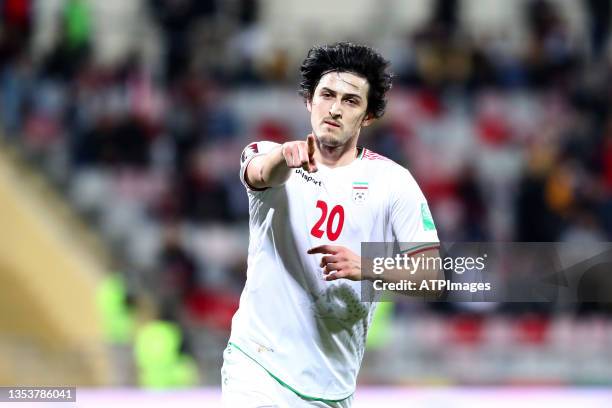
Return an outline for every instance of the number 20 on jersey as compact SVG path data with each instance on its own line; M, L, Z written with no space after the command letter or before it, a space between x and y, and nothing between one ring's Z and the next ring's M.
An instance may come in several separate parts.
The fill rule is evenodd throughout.
M318 220L312 228L310 233L317 238L321 239L325 233L328 238L331 242L337 240L343 228L345 215L344 208L340 205L336 205L328 212L328 205L325 201L317 200L316 207L321 210L321 214Z

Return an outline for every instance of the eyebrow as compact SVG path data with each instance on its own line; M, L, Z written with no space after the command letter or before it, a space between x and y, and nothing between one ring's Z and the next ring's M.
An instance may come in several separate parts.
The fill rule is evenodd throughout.
M357 98L357 99L362 100L362 98L360 95L351 93L348 93L344 94L344 97L348 97ZM327 87L323 87L322 86L321 91L327 91L333 93L333 94L337 94L338 92Z

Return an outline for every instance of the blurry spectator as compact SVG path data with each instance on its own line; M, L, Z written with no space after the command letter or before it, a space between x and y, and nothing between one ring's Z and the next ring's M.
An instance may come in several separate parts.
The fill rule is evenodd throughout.
M83 0L68 0L63 11L63 29L67 46L72 49L76 49L84 47L90 43L92 35L91 16L91 12L87 3Z
M587 243L598 243L607 241L605 234L601 229L597 218L593 211L586 207L577 207L572 211L567 228L560 234L560 241L566 242Z
M272 141L278 143L283 143L291 139L290 133L285 123L276 120L270 119L262 119L259 123L255 132L257 136L261 140L265 140Z
M519 185L516 204L517 216L517 240L524 242L552 242L556 240L560 231L561 225L561 218L551 210L546 198L546 182L550 171L551 151L544 147L536 147L530 154L528 166Z
M24 116L27 104L29 102L34 80L34 68L29 56L26 53L16 56L12 61L4 63L0 60L0 125L3 131L9 136L17 136L21 131L23 126Z
M600 193L599 207L598 212L600 216L601 224L607 235L608 239L612 238L612 130L612 126L606 126L607 129L604 135L601 149L599 153L601 155L602 191Z
M612 195L612 120L610 120L603 138L602 148L601 150L602 172L604 185L608 193L608 194Z
M461 4L461 0L436 0L433 7L432 22L436 25L442 27L444 31L448 32L449 37L452 37L458 28L459 20L459 12Z
M170 90L171 103L165 117L165 122L167 130L174 145L175 151L175 160L176 170L180 173L187 170L189 156L194 149L201 144L200 135L200 124L198 120L199 112L202 102L203 86L202 81L192 77L185 77L178 81L175 81L174 86Z
M368 146L367 148L401 164L405 159L401 151L397 148L401 143L398 136L390 123L381 123L369 130L368 134L361 139L363 144Z
M77 73L83 66L90 56L90 49L92 38L91 12L86 2L82 0L68 0L62 12L60 20L60 31L54 47L43 65L43 72L45 76L53 78L67 81L75 77Z
M77 147L77 161L92 164L107 166L127 166L140 167L147 166L149 162L149 151L148 138L143 123L133 116L118 117L108 113L99 116L91 130L85 133L81 142Z
M569 30L559 11L558 6L548 0L532 0L527 4L526 15L527 23L529 30L530 38L527 50L527 58L526 62L529 70L531 83L535 87L555 85L567 85L568 78L577 63L577 55L571 40Z
M0 2L0 124L3 130L10 135L16 135L21 129L25 107L33 78L33 69L29 52L32 28L32 5L31 0L5 0Z
M444 88L450 85L464 85L472 70L470 55L469 44L458 22L458 8L459 2L455 0L450 1L440 0L435 3L432 15L428 22L416 33L414 41L416 60L416 66L418 74L418 80L435 89Z
M563 162L559 163L555 163L551 169L546 180L544 193L545 197L545 201L548 208L559 216L564 217L576 202L576 187L579 182L576 170L575 163L569 162Z
M592 56L595 60L599 60L604 54L608 43L610 28L610 22L612 9L610 0L585 0L585 5L588 16L588 25L590 28L590 43Z
M217 10L217 5L215 0L150 0L150 5L153 15L164 32L165 44L164 66L165 72L165 78L170 84L189 68L191 51L190 44L190 37L194 22L200 17L214 15Z
M235 31L229 36L227 62L230 69L234 73L232 79L241 84L259 84L264 77L269 75L273 78L287 75L286 68L287 61L282 52L275 49L265 37L262 25L258 24L259 0L240 0L237 4L237 26ZM266 72L267 68L271 68L271 72ZM267 60L267 63L260 63Z
M134 349L134 356L138 370L138 382L140 386L153 389L174 389L184 387L193 387L198 384L199 376L196 364L192 356L183 352L185 341L181 328L175 322L160 318L147 322L137 330Z
M459 176L457 187L457 193L464 210L464 221L462 226L465 236L465 241L483 241L487 239L487 233L485 225L488 213L476 175L475 169L468 165Z
M0 28L0 64L6 61L28 49L30 43L32 28L32 0L3 0L0 4L1 27Z
M197 287L197 281L196 277L197 273L195 261L191 256L183 247L181 241L180 232L177 225L171 224L165 227L163 239L163 246L160 254L159 263L159 271L153 282L157 290L158 299L162 310L175 320L179 318L180 312L186 299Z
M180 179L179 186L180 201L183 215L193 222L227 222L232 220L231 208L228 202L229 196L229 192L223 183L211 177L210 173L206 171L207 160L205 151L194 151L187 161L188 165L183 173L179 175Z

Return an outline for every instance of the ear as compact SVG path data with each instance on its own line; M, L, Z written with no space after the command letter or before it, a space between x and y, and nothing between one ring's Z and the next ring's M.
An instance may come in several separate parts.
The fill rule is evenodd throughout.
M362 121L362 127L366 127L370 125L375 119L373 115L371 113L367 113Z
M306 102L307 109L311 114L312 112L312 106L311 101L309 98Z

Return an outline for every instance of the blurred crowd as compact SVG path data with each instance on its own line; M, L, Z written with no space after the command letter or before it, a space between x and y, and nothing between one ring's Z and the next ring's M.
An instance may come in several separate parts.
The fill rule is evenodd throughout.
M0 43L0 120L4 139L19 145L110 243L132 293L147 293L154 298L162 315L174 320L186 315L214 329L227 330L245 277L248 236L246 194L238 179L240 149L252 140L285 141L305 136L309 120L297 94L297 65L287 50L261 45L257 0L223 2L211 0L152 0L145 2L147 18L159 34L160 59L150 65L138 48L116 64L98 64L94 56L96 21L88 1L66 0L57 16L59 32L52 48L42 56L31 53L35 0L2 0ZM528 0L520 13L525 31L520 47L510 46L502 34L475 35L461 22L461 0L432 1L429 19L416 30L407 31L392 47L381 45L384 54L392 60L395 80L386 117L362 135L364 145L410 169L429 200L441 241L552 241L589 242L608 241L612 236L612 77L609 41L611 3L604 0L583 0L587 38L576 37L554 1Z

